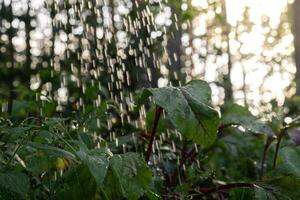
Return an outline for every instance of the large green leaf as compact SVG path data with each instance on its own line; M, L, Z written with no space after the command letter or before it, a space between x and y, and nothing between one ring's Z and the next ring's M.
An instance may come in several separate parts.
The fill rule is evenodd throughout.
M27 132L33 127L29 126L26 126L28 127L17 127L9 128L8 130L8 134L6 138L4 139L3 137L3 143L4 141L9 142L15 142L19 139L23 137L26 137L27 136Z
M106 149L85 150L82 149L76 153L79 158L83 161L83 163L87 165L98 186L102 186L106 175L109 163L108 159L109 151Z
M141 100L143 100L152 95L154 100L156 104L164 109L167 113L167 117L172 123L187 139L191 140L196 143L205 145L209 145L213 143L215 139L219 123L219 115L217 111L212 108L210 104L211 96L211 90L209 86L206 82L199 80L193 80L186 85L182 87L173 87L155 88L145 89L142 95Z
M261 187L257 187L256 189L255 187L255 199L258 200L276 200L276 196L274 196L271 192L267 192L269 191Z
M290 200L299 199L300 197L300 190L299 192L300 184L300 179L293 176L277 176L279 177L275 177L269 178L257 183L257 187L255 187L255 199L260 200L270 199L271 200Z
M81 200L83 199L92 200L96 199L97 187L95 180L91 174L90 171L86 165L82 164L79 165L71 166L63 176L61 181L64 183L58 188L58 191L55 196L58 197L55 199L62 199Z
M251 188L234 188L229 191L230 200L253 200L254 198L254 194L255 194L253 189Z
M257 181L259 182L255 183L253 188L236 188L231 190L230 193L230 199L244 199L267 200L291 200L298 199L300 198L300 194L299 190L300 186L300 179L292 176L277 176L279 177L274 177L268 178L262 181Z
M37 175L46 171L49 169L49 160L43 153L37 152L39 153L31 154L30 154L26 160L26 169L32 173L36 175Z
M151 171L148 167L143 159L139 157L137 153L124 153L126 154L117 155L113 156L110 160L110 170L106 178L105 185L103 188L103 190L108 198L113 200L126 198L127 199L133 200L137 199L143 195L144 193L148 191L150 183L151 183L152 175Z
M277 165L275 169L270 172L264 177L263 181L257 183L260 187L255 190L255 196L257 200L270 199L282 200L285 199L300 199L300 190L299 192L300 184L300 171L299 173L300 165L300 149L295 147L287 146L279 150L279 155Z
M152 128L153 122L155 118L156 115L155 106L154 107L148 110L147 113L146 119L147 131L150 131ZM161 117L158 123L156 131L156 135L160 135L161 133L166 132L167 127L168 129L168 124L166 119L162 118Z
M15 172L11 171L13 172L0 173L0 197L4 199L6 199L2 196L8 193L7 192L14 196L18 195L20 197L25 198L29 189L29 187L30 183L28 177L24 174L19 172Z
M25 117L28 113L32 112L36 112L37 110L37 103L36 101L28 100L30 99L24 100L20 100L15 99L12 103L12 111L11 115L14 116L21 116Z
M284 175L291 175L295 177L300 178L300 147L294 147L289 146L282 148L279 152L279 157L276 169L278 173L280 173Z
M55 147L43 144L41 144L33 142L29 142L29 145L34 148L41 150L44 152L48 155L54 157L60 157L70 159L74 159L76 158L74 154L70 152L63 149L62 149Z
M223 108L222 112L221 125L224 126L237 125L241 126L247 130L248 131L259 134L263 133L272 136L273 134L271 128L259 120L254 116L251 113L247 108L236 104L226 104Z

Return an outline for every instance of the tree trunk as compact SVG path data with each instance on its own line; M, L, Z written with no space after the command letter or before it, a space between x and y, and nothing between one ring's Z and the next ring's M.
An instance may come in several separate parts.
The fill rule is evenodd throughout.
M231 28L230 24L227 21L226 0L222 0L222 8L224 15L224 22L223 27L227 45L227 55L228 59L227 63L228 69L227 67L228 73L223 77L224 81L225 96L225 100L227 101L231 101L233 98L233 92L231 80L231 73L232 63L230 45L230 40L229 36Z
M12 24L12 22L14 18L12 9L12 0L8 8L9 10L9 17L10 29L8 30L9 46L9 52L11 65L9 81L9 91L8 108L8 112L11 116L12 112L13 106L13 100L14 100L16 95L15 93L15 89L13 83L15 79L15 75L14 70L15 72L14 51L14 46L12 42L12 41L14 34L14 30Z
M177 81L178 83L180 80L180 76L181 62L180 58L182 53L181 36L182 36L181 29L177 30L179 31L174 31L174 38L171 38L169 39L167 47L170 61L170 67L172 76L171 77L171 81L173 81L173 85L177 85ZM177 74L177 78L176 75L172 73L176 73Z
M30 49L31 51L30 40L30 33L33 29L33 27L31 25L30 6L31 1L29 0L28 0L27 5L27 11L24 22L25 20L26 41L25 39L26 45L26 53L25 51L26 56L26 60L24 64L24 68L25 72L24 74L26 83L26 85L28 85L29 90L30 88L30 77L32 73L31 66L31 54Z
M180 69L181 71L181 58L180 58L182 54L182 44L181 39L182 35L181 22L182 20L181 11L177 8L172 7L172 12L177 14L178 21L176 22L177 24L178 29L175 29L169 37L167 44L167 49L169 61L170 77L170 82L171 82L173 86L178 86L181 79L182 79Z
M295 0L294 3L293 7L293 11L294 31L294 37L295 55L295 60L297 72L296 73L297 90L297 94L300 94L300 0Z

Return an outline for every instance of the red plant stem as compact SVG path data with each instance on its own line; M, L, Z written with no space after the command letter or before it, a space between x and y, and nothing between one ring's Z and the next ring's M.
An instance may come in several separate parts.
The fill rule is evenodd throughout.
M235 123L230 123L228 124L224 124L226 125L222 124L218 127L218 131L220 131L226 128L236 125L239 125Z
M159 106L157 106L156 109L156 113L152 128L151 136L147 151L146 158L146 162L148 163L149 161L152 149L153 142L155 137L155 133L158 125L159 119L161 115L163 108Z
M190 152L186 154L187 153L183 153L182 156L182 158L179 164L178 169L175 170L172 176L172 178L176 178L180 170L186 161L190 158L194 158L194 157L196 153L196 151L194 147Z
M201 188L200 191L206 195L209 194L216 192L227 190L229 190L235 188L253 188L255 185L251 183L232 183L224 185L223 185L210 188Z
M196 146L193 150L193 151L190 156L190 163L194 162L197 154L199 152L197 151L196 150ZM198 150L200 147L200 145L197 145Z
M189 164L192 164L194 161L198 152L196 149L196 147L192 148L189 152L184 152L183 150L182 157L179 164L178 169L175 170L172 175L173 182L172 183L174 186L175 182L174 184L175 179L178 175L179 174L181 169L186 162L188 164L187 160L188 162L189 160ZM197 148L199 148L199 145L197 145Z

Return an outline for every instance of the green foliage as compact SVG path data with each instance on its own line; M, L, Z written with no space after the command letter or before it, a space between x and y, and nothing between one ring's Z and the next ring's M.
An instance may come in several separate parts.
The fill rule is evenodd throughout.
M76 154L84 164L88 167L90 172L94 178L96 182L99 187L103 185L103 182L106 175L109 163L108 156L112 156L112 153L108 151L110 150L104 149L89 150L87 149L80 149Z
M84 115L63 117L56 116L39 118L29 117L20 121L21 117L24 113L19 113L11 120L7 118L0 119L0 195L1 199L66 199L79 200L83 199L94 200L102 199L111 200L119 200L128 199L132 200L145 199L154 200L163 199L269 199L273 200L290 199L299 199L300 176L299 172L300 154L299 147L295 147L292 139L286 136L299 127L299 117L295 117L287 123L283 122L284 117L278 117L272 122L263 122L257 117L253 116L247 108L234 104L227 103L220 108L220 113L210 104L211 92L207 82L194 80L181 87L170 87L145 89L138 103L144 103L151 95L153 103L165 110L157 123L157 128L153 135L149 133L153 126L157 115L150 106L145 119L147 123L145 130L131 124L121 122L120 111L116 103L109 101L103 101L100 107ZM147 153L150 148L150 159L147 164L142 155ZM275 135L281 138L283 144L273 145L277 141ZM149 142L150 137L154 142L152 147ZM22 109L29 109L25 105ZM273 168L274 158L276 164Z
M210 104L211 98L211 90L209 86L205 81L195 80L190 82L185 86L177 88L175 87L153 88L145 90L142 95L142 101L149 96L152 95L154 100L156 104L164 109L167 113L167 117L171 122L187 139L199 144L202 144L207 146L213 143L215 139L219 123L219 115L217 111L213 109Z
M277 165L277 171L285 175L292 175L293 177L298 178L300 179L300 170L299 172L300 166L300 147L292 147L289 146L282 148L279 153L279 157Z
M278 173L278 177L263 181L255 190L255 198L259 200L266 199L276 200L287 199L299 199L300 195L298 190L300 186L300 179L290 176L280 176Z
M19 172L11 171L10 172L0 173L0 197L2 197L2 199L11 198L8 196L12 196L16 198L25 198L27 195L28 190L29 192L29 178L24 174Z
M222 126L236 125L242 127L247 131L258 134L268 134L270 137L274 134L269 126L268 126L264 124L251 114L249 110L247 108L240 106L236 104L226 104L223 108L222 116L221 121Z
M32 142L30 142L29 145L34 148L41 150L47 155L51 157L56 157L70 159L75 159L75 157L72 153L62 149L46 145Z
M254 184L254 193L249 194L250 197L257 200L263 200L268 199L272 200L291 199L300 199L300 194L298 190L300 186L300 177L298 172L300 160L299 153L299 148L288 146L281 149L279 154L279 158L276 169L272 170L266 175L262 181L259 181ZM234 195L237 199L241 198L242 194L240 192L238 196Z
M10 121L1 121L1 143L0 147L2 151L0 159L0 191L1 199L46 199L50 198L67 199L120 199L126 198L131 199L137 199L146 194L155 197L156 194L150 191L150 185L152 181L152 172L143 159L136 153L131 152L123 154L113 154L110 149L105 147L97 148L95 140L89 132L82 132L82 128L86 130L90 125L85 124L87 120L83 120L82 127L73 128L73 122L68 119L52 117L42 122L43 126L38 126L32 125L32 121L28 120L18 126L14 126ZM95 124L91 129L96 130ZM88 137L91 142L86 142Z
M66 172L62 178L62 182L65 183L59 188L58 189L57 193L55 196L60 199L72 199L76 200L85 199L92 199L90 200L96 199L96 194L97 188L96 183L91 174L87 166L83 164L80 165L74 166L73 166Z
M121 155L116 155L110 159L110 172L108 175L108 179L104 187L105 195L110 199L121 199L125 198L134 200L138 198L148 191L149 187L152 178L151 170L147 166L143 160L135 153L128 153Z

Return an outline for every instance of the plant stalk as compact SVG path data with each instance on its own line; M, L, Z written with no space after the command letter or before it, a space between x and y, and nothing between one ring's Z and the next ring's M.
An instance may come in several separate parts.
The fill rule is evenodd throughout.
M264 147L263 154L261 164L260 171L259 180L261 180L263 176L264 172L264 165L266 157L268 146L266 143Z
M255 187L255 184L251 183L232 183L224 185L223 185L210 188L203 188L199 190L206 195L209 194L216 192L227 190L235 188L251 188Z
M151 153L153 144L155 137L155 133L158 125L159 119L161 115L163 108L159 106L157 106L156 109L156 113L152 128L151 136L147 151L146 157L146 161L148 164L150 157Z
M189 158L194 158L196 154L196 151L194 147L193 149L188 152L189 153L184 153L182 154L182 158L178 167L179 168L175 170L172 176L173 179L174 177L174 179L178 176L179 172L185 163Z
M276 163L278 155L280 145L281 141L282 138L285 132L285 129L281 130L283 131L279 131L281 132L279 133L276 145L275 154L274 156L272 169L275 169L276 165Z
M267 154L267 152L269 148L273 141L273 138L267 138L266 145L265 143L264 148L262 158L260 170L259 180L261 180L263 176L264 172L264 166Z

